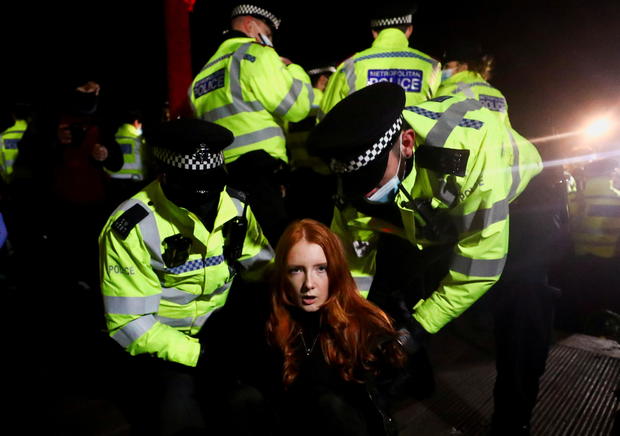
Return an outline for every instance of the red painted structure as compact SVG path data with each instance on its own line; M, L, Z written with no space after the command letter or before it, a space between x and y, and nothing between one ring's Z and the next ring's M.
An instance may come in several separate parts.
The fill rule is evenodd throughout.
M193 10L195 0L165 0L164 8L167 51L167 66L168 100L171 119L190 115L190 109L187 95L187 91L193 78L191 55L191 46L189 13Z

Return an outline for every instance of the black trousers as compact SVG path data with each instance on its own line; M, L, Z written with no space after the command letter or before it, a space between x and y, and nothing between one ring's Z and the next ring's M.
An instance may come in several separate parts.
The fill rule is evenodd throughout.
M564 207L562 196L554 191L554 174L543 170L542 174L534 178L523 193L510 206L510 229L509 248L505 268L499 280L489 291L494 310L495 323L494 327L497 377L494 389L494 412L492 426L493 433L498 435L529 434L530 419L537 400L540 379L544 372L551 342L554 322L554 310L560 291L548 283L553 264L563 256L565 245L563 240L562 215Z
M491 289L494 312L494 328L496 355L496 380L494 388L494 410L492 426L495 435L526 434L538 396L540 379L544 373L552 336L553 317L555 296L553 289L540 284L514 281L510 283L499 283Z

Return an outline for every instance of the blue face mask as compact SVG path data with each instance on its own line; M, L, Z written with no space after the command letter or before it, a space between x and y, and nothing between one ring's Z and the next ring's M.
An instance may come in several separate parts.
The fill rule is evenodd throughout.
M366 201L372 204L386 204L394 200L398 191L398 187L401 181L397 174L396 174L368 198L365 198Z
M441 80L444 81L445 81L451 77L454 73L454 69L453 68L449 68L447 69L443 69L442 71Z
M364 198L368 203L375 204L385 204L389 203L394 200L398 191L398 187L401 181L399 177L400 170L400 166L402 157L399 154L399 161L397 169L395 175L390 179L375 192L369 197Z

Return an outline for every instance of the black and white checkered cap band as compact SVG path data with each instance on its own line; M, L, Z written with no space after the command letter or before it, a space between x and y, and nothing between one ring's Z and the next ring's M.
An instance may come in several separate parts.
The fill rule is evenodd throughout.
M231 14L232 17L243 15L256 15L261 16L269 20L273 25L276 30L278 30L281 20L274 15L270 12L262 8L253 5L247 4L243 4L234 8Z
M371 20L370 24L370 28L387 27L412 24L413 14L409 14L404 16L387 18L375 19Z
M160 147L154 147L154 153L155 157L167 165L177 168L188 170L200 171L212 169L222 166L224 162L224 160L222 152L212 153L208 152L206 147L202 147L196 152L190 155L187 155L176 153L168 149Z
M403 122L402 116L399 116L387 132L375 143L361 155L354 159L344 163L338 161L334 159L331 160L330 167L336 173L348 173L356 171L374 161L381 153L384 149L391 145L394 135L400 132Z
M336 68L332 66L328 66L330 67L317 68L313 69L307 71L308 75L313 75L325 73L334 73L336 70Z

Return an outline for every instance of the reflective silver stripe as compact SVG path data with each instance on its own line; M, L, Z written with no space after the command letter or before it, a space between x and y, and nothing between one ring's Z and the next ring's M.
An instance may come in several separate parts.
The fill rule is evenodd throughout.
M474 99L469 99L452 104L445 112L443 112L436 123L429 132L426 138L426 144L429 145L439 147L443 147L448 137L453 130L461 121L467 112L480 109L482 106L480 102Z
M472 231L480 231L497 222L501 222L507 218L509 213L508 200L504 199L497 202L492 205L491 208L477 210L463 216L455 217L455 223L459 232L462 233Z
M139 225L143 241L148 249L151 256L151 265L154 269L161 270L165 269L165 265L163 261L161 250L161 244L160 235L157 226L155 217L150 208L149 208L141 201L132 199L127 202L127 209L135 204L139 204L150 212L144 219L139 222Z
M213 291L209 293L203 294L198 297L198 300L203 301L208 301L215 296L220 295L224 293L229 290L232 284L232 280L231 280Z
M143 335L156 324L155 316L149 314L136 319L127 324L111 337L123 347L126 348Z
M156 316L157 321L162 323L171 327L180 328L186 328L188 329L195 326L202 327L211 315L216 312L220 308L216 308L205 314L198 316L195 320L193 317L179 318L171 318L160 316Z
M143 241L147 247L151 256L151 266L157 270L161 270L165 269L165 265L163 261L161 250L161 244L159 232L157 226L155 217L150 208L141 201L133 198L123 203L121 210L127 210L136 204L138 204L150 213L138 224L140 229Z
M206 112L202 116L203 120L213 122L226 117L235 115L246 112L256 112L264 110L264 106L258 101L251 101L247 102L234 102L220 107Z
M518 146L514 137L510 129L507 129L512 146L513 152L513 157L515 164L511 169L512 177L512 182L510 190L508 195L508 199L511 200L515 198L517 190L521 181L520 173L519 150Z
M251 45L250 42L242 45L237 49L233 55L233 58L230 65L230 73L229 77L230 85L230 90L233 98L233 102L236 100L243 102L241 83L240 76L241 78L241 63L246 53Z
M356 91L356 79L357 77L355 72L354 63L352 59L348 59L350 60L345 61L345 65L344 65L342 70L345 75L349 88L349 94L350 94Z
M475 98L475 95L471 88L474 84L468 84L463 82L459 82L457 87L453 93L453 94L457 94L461 92L467 97L471 98Z
M264 110L264 106L259 101L244 101L243 96L241 82L241 62L252 43L247 43L240 46L234 53L229 55L233 57L230 64L229 83L232 99L232 103L205 112L202 116L204 120L213 122L222 118L246 112L255 112ZM225 56L210 63L212 64L229 56Z
M157 315L156 314L155 319L163 324L167 325L171 327L182 328L187 328L191 327L194 323L194 317L176 318L170 318Z
M198 327L202 328L206 322L214 313L218 311L222 307L219 307L205 314L200 316L195 320L194 325Z
M472 87L477 86L482 86L490 88L494 88L491 85L485 82L471 82L473 83L458 82L458 86L457 87L453 92L453 94L458 94L456 93L462 92L468 97L474 98L475 94L471 90Z
M6 166L13 166L15 161L15 159L6 159L5 162Z
M359 291L369 291L373 281L374 277L375 276L353 276L355 282Z
M372 54L360 57L354 60L356 62L365 61L365 60L377 58L414 58L419 59L428 63L434 66L438 64L436 60L419 55L419 54L406 51L398 51L394 52L385 52Z
M209 68L217 63L230 57L234 55L234 53L229 53L227 54L222 56L205 65L201 70L201 72Z
M296 102L300 95L304 85L302 81L298 79L293 79L293 83L292 83L288 93L282 100L278 106L274 111L278 116L284 116Z
M143 180L141 179L143 178L136 174L122 173L114 173L109 175L111 176L109 177L116 179L124 179L122 180L128 179Z
M280 137L284 139L284 133L280 127L270 127L242 135L236 136L232 144L224 150L229 150L257 143L264 140L276 137Z
M267 247L260 250L258 254L248 259L240 260L241 265L246 269L250 268L256 263L265 263L270 261L274 256L274 252L271 247Z
M464 257L459 255L455 255L452 260L450 266L450 270L469 276L482 277L495 277L501 274L503 270L506 261L506 257L499 259L473 259Z
M199 297L199 295L193 294L174 288L162 288L162 299L166 301L181 305L187 304L193 301Z
M308 92L308 98L310 103L312 107L317 107L314 101L315 99L315 93L311 83L307 83L303 85L307 88Z
M155 295L139 297L111 296L103 296L105 312L111 314L141 315L158 312L160 300L162 296L160 293Z
M163 300L180 305L185 305L190 303L195 300L206 301L210 300L213 296L222 294L230 288L232 281L230 281L211 292L200 295L190 293L174 288L164 288L162 295Z

